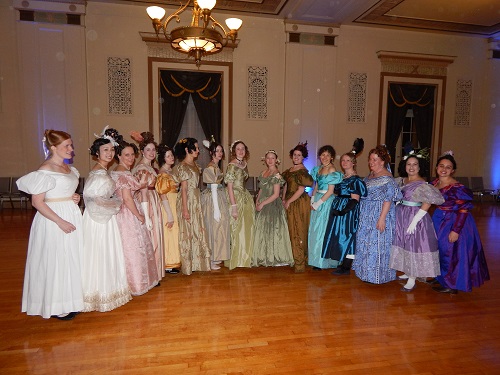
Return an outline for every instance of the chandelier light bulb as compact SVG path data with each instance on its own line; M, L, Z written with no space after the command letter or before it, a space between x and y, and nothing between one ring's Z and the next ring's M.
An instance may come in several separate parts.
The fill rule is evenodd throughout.
M157 19L161 20L164 16L165 15L165 11L163 8L156 6L150 6L152 7L148 7L147 10L148 16L152 19Z
M216 0L198 0L198 6L203 9L205 9L212 10L216 4Z
M230 30L237 30L241 27L242 23L242 20L238 18L229 18L224 21Z

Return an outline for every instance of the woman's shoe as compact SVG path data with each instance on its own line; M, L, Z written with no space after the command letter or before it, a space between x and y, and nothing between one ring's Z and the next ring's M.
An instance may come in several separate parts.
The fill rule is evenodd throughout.
M74 319L74 317L79 313L77 312L71 312L67 314L54 315L50 317L55 318L61 320L66 321Z
M167 272L165 273L174 274L178 274L180 271L176 268L170 268L172 269L168 269L164 270Z
M453 289L441 286L435 286L437 287L432 287L433 290L437 292L442 293L456 294L459 292L455 289Z
M409 277L405 274L403 274L398 276L397 275L397 280L402 281L407 281Z
M408 289L403 286L400 290L404 292L412 292L416 287L416 283L412 288Z
M350 270L348 269L344 269L340 267L331 272L332 275L340 276L345 275L350 275Z

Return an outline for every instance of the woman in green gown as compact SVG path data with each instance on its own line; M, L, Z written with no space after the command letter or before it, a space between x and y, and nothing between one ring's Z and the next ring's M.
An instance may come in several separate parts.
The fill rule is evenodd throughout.
M279 162L277 154L274 150L269 150L265 155L265 163L267 167L259 176L259 192L256 201L256 216L254 229L253 244L252 266L281 266L288 265L293 266L294 262L284 207L280 198L280 188L285 182L279 173L277 166Z
M237 140L231 146L231 161L228 165L224 181L226 184L231 217L230 220L230 234L231 258L223 263L230 269L241 267L251 267L251 245L254 222L255 211L255 207L253 199L250 193L245 187L245 182L249 177L247 165L247 161L249 157L249 152L247 147L244 142Z

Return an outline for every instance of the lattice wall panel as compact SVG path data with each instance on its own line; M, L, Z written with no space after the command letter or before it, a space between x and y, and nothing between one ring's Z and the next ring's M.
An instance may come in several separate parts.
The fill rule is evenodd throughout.
M454 125L460 127L470 127L470 117L472 97L472 80L462 80L458 79L457 82L456 99L455 114L455 118Z
M267 95L268 75L268 71L267 67L251 66L248 69L248 100L247 117L250 119L263 120L267 119Z
M108 57L108 110L109 114L113 114L128 115L132 114L132 95L131 72L131 60L128 58Z
M347 121L351 123L365 123L366 101L367 79L367 73L350 73L349 78L348 110L348 117Z

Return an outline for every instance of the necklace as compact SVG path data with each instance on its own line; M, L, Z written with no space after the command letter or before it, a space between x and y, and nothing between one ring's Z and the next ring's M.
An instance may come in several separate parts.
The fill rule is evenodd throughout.
M323 165L322 164L321 168L325 168L331 165L331 162L327 163L329 164Z
M346 179L356 175L358 173L354 172L348 175L346 174L344 174L343 178Z
M130 171L130 167L128 167L124 164L123 163L119 163L119 165L121 165L128 171Z
M49 163L61 168L65 168L66 166L66 164L62 163L64 164L58 164L52 161L49 162Z
M106 171L107 171L107 167L103 166L98 160L97 163L98 164Z
M243 165L244 161L243 159L241 160L236 157L236 161L237 160L239 165Z

